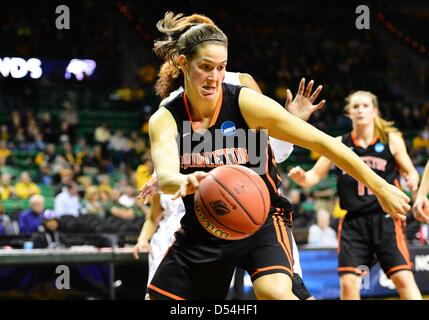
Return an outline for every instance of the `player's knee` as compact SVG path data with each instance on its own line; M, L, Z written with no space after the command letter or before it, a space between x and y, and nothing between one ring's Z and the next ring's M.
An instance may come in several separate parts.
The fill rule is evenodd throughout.
M341 277L341 281L340 282L342 291L346 293L355 292L357 289L359 292L360 286L360 278L357 276L345 275Z
M258 279L254 284L255 291L256 297L260 300L286 300L297 299L295 295L292 292L292 283L291 279L284 275L272 275Z
M292 292L292 290L287 288L283 288L279 287L269 288L264 288L263 290L259 290L257 297L261 300L285 300L296 299Z
M394 283L397 290L405 289L413 283L414 281L412 273L409 271L404 271L406 270L395 273L391 277L391 279Z

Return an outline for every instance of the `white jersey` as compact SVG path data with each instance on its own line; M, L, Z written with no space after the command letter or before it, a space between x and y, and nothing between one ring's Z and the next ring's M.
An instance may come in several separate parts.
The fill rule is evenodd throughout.
M152 248L153 263L153 267L150 263L149 272L149 282L163 257L166 251L173 242L174 240L174 233L180 226L180 220L183 216L185 212L183 201L178 199L181 203L181 207L175 214L171 214L167 222L173 226L170 230L171 234L163 234L164 240L163 247L165 247L165 251L155 253ZM293 150L293 145L288 142L280 140L270 137L270 144L273 151L276 162L280 163L284 161L289 157ZM299 255L295 241L292 234L293 248L293 254L294 264L293 266L294 272L299 274L302 279L302 273L299 259ZM239 77L240 73L234 72L225 72L224 82L233 85L241 85ZM183 87L181 87L171 93L167 99L172 99L184 91ZM158 230L153 237L157 236ZM149 263L151 261L149 256ZM151 241L151 247L152 245L152 239ZM162 200L162 193L161 198Z
M163 210L163 216L156 231L150 241L150 246L151 250L149 256L149 267L148 284L149 284L165 254L174 241L174 234L180 227L180 220L183 216L185 212L183 201L180 199L172 200L173 195L169 195L160 193L160 203Z

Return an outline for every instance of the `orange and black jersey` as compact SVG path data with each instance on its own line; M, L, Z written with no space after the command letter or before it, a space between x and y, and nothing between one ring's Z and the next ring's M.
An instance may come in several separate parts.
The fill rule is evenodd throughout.
M220 97L208 129L193 131L190 110L190 104L184 92L164 104L163 106L170 112L176 121L178 132L177 140L180 159L180 173L189 174L196 171L203 171L207 172L216 167L229 164L237 164L246 166L259 174L267 186L270 193L271 203L271 212L285 212L285 220L290 220L291 205L288 200L277 193L282 182L276 166L274 156L270 146L267 133L262 130L251 130L246 123L239 109L238 98L242 87L223 83ZM181 222L183 231L188 234L195 236L208 237L218 240L202 228L194 213L194 195L189 195L183 198L186 209L186 213Z
M360 146L355 136L354 132L350 132L342 137L342 142L358 155L370 168L389 183L394 184L399 187L399 173L395 159L391 152L388 144L383 144L376 136L367 148ZM373 193L370 189L347 174L340 169L336 168L338 194L341 208L348 211L348 215L353 214L361 214L378 211L382 212L381 206Z

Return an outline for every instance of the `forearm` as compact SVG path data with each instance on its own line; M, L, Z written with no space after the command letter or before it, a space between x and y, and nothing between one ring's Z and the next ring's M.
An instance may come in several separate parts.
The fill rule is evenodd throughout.
M158 175L160 190L162 193L167 194L175 194L179 189L182 184L185 180L186 175L178 173L177 174L165 173L160 172Z
M138 239L138 241L145 240L149 242L156 230L158 226L153 220L146 220L143 226L139 236Z
M305 188L309 188L319 183L321 179L322 178L313 171L315 170L310 170L305 173L305 178L304 182L300 183L300 187L301 186Z
M318 152L333 162L336 166L344 171L354 178L368 187L377 194L382 190L385 181L373 171L353 152L347 147L336 139L329 136L325 135L325 139L322 140L322 142L315 145L314 151Z
M429 160L427 163L422 177L420 186L417 193L417 196L427 196L427 195L429 192Z

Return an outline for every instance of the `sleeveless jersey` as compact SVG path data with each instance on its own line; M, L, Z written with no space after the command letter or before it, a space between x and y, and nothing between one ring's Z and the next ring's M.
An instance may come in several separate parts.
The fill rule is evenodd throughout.
M394 184L399 187L399 174L394 157L391 152L388 144L384 144L376 137L366 149L361 147L358 143L353 132L343 135L342 142L358 155L370 168L389 183ZM376 197L370 189L347 174L340 169L336 167L338 194L341 208L348 211L348 214L361 214L376 211L383 211Z
M271 206L270 213L276 212L286 212L285 219L290 225L290 218L291 206L288 200L278 194L278 189L281 184L281 179L276 166L272 151L269 145L267 134L263 131L250 130L241 114L239 107L238 100L241 87L223 83L222 88L221 100L217 106L208 129L196 132L191 128L190 109L189 103L183 92L166 102L164 106L173 116L177 125L178 133L178 145L180 160L180 173L187 174L197 171L203 171L207 172L218 166L229 164L236 164L243 165L252 169L258 173L264 181L270 193ZM186 212L181 221L182 232L200 238L209 239L215 241L228 241L216 238L207 232L200 224L194 212L194 194L183 197ZM243 132L247 134L243 138Z

